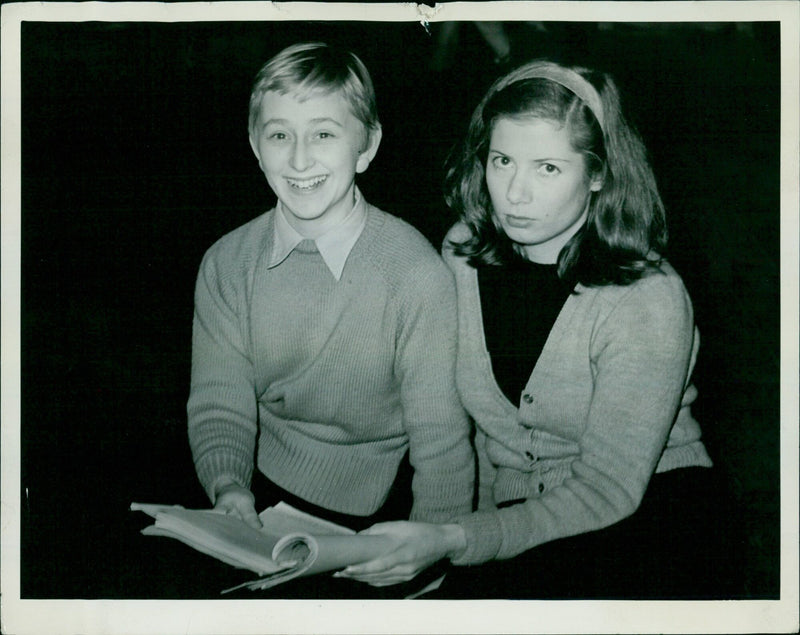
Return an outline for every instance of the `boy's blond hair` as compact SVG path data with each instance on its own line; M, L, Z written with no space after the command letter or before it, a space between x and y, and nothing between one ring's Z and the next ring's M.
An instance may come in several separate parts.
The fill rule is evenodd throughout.
M362 61L353 53L319 42L297 44L287 47L267 62L258 73L255 79L249 103L249 134L253 135L258 118L262 99L266 92L274 91L282 95L290 93L302 101L315 94L329 94L339 91L348 103L354 116L361 121L369 133L380 128L373 84L370 75Z

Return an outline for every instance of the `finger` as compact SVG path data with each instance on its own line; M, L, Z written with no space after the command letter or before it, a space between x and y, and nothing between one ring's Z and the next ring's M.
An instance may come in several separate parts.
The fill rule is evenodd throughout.
M254 510L242 509L238 506L234 504L222 504L217 509L227 515L232 516L241 520L253 528L260 530L263 526L258 516Z
M391 576L376 578L351 578L354 580L375 587L384 587L404 583L412 580L415 576L401 575L391 575Z
M351 571L346 569L337 572L333 574L333 577L339 578L352 579L361 581L374 580L386 575L386 572L370 573L360 573L356 571Z
M367 579L357 578L350 578L351 580L377 587L388 586L403 583L413 579L413 577L403 576L397 577L393 576L389 578L377 578L379 579L371 578Z
M349 565L341 572L346 575L362 575L379 574L384 573L392 568L395 564L394 562L385 558L378 558L364 563L353 565Z
M404 575L400 575L393 573L382 575L356 576L343 575L339 573L334 575L334 577L347 579L371 585L372 586L385 586L404 582L414 578L414 576Z
M253 509L250 509L245 511L242 515L242 519L250 526L256 529L261 529L263 525L259 517Z
M225 503L221 503L223 504L219 504L214 508L218 511L227 515L236 514L236 509L233 505Z
M407 582L414 578L403 578L401 579L394 579L382 582L368 582L369 585L375 587L386 587Z
M386 522L378 523L366 529L359 532L358 531L359 535L376 535L380 534L387 533L393 529L398 524L395 520L390 522Z
M415 577L415 575L407 571L398 571L394 570L380 574L376 574L340 576L372 584L375 583L389 581L404 581L409 580Z
M242 517L242 511L236 504L232 503L223 506L223 508L227 514L235 516L241 519Z
M348 568L337 573L335 577L341 577L351 579L356 579L363 582L373 582L385 580L404 580L413 578L419 573L419 569L401 565L396 567L376 572L360 573L352 571Z

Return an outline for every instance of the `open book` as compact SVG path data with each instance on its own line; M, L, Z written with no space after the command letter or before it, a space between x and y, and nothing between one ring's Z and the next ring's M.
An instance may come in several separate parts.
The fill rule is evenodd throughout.
M175 538L199 551L236 567L253 571L260 578L223 591L224 593L241 588L266 589L298 577L339 570L348 565L370 560L386 552L391 544L385 536L358 535L352 530L305 513L282 502L263 511L259 516L263 525L261 530L254 529L239 519L214 510L192 510L174 506L132 503L131 510L146 512L155 519L154 524L142 530L142 534Z

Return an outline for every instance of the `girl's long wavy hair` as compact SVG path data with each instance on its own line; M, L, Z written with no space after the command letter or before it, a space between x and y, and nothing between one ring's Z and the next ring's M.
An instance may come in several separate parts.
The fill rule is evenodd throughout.
M567 127L573 149L584 155L591 176L601 175L604 184L599 191L590 193L587 222L563 248L558 257L558 275L566 281L591 286L631 283L650 271L657 270L666 247L667 235L664 207L641 138L622 116L618 91L610 76L580 68L571 68L598 90L603 109L603 130L589 107L571 91L554 81L530 76L543 66L558 68L552 62L533 61L512 72L518 79L509 83L505 77L495 82L473 113L465 140L448 156L445 183L445 200L472 232L465 242L451 244L455 254L466 257L473 266L501 264L517 257L512 241L506 236L494 214L485 179L485 168L491 134L498 119L509 118L519 121L530 118L545 119Z

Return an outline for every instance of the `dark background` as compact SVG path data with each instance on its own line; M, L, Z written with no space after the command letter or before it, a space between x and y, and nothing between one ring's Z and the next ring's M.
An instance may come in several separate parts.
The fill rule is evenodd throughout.
M449 66L431 69L435 39L418 23L38 23L22 27L22 598L166 598L192 595L187 586L140 574L150 546L165 540L138 536L146 520L127 510L131 501L208 505L194 474L185 431L194 278L203 253L217 238L270 207L274 201L247 143L247 105L253 74L276 51L299 40L322 39L355 49L373 73L385 138L377 157L359 183L369 201L410 221L437 245L454 219L441 200L442 161L476 103L499 71L473 25L464 22ZM779 24L547 24L543 31L528 23L509 24L517 62L540 55L608 70L618 79L627 113L645 138L667 207L671 233L670 259L684 278L693 299L702 342L695 379L701 393L695 408L713 458L726 476L739 507L729 521L744 529L744 597L773 598L779 594Z

